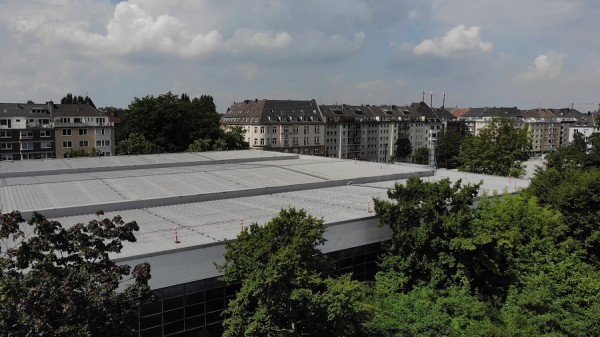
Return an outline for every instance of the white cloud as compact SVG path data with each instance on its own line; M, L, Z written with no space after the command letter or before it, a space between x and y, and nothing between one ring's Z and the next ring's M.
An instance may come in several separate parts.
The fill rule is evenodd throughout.
M447 33L442 39L426 39L412 49L415 55L432 55L444 57L459 55L481 53L487 53L491 51L493 47L492 42L483 42L481 38L481 30L479 27L475 26L468 28L464 25L458 25Z
M516 77L516 81L525 81L548 80L555 79L560 76L562 68L562 64L567 55L553 51L548 51L547 53L538 55L533 62L533 63L526 72L521 74Z

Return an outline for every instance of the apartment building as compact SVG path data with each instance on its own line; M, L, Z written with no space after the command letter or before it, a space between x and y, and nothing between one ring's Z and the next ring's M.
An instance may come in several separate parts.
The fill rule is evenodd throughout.
M457 110L461 113L459 120L464 121L466 128L470 134L478 134L482 128L486 127L492 119L504 116L514 120L518 128L527 127L531 141L530 155L538 156L548 152L555 151L558 147L568 145L569 141L569 127L581 119L583 115L579 111L567 108L563 109L552 109L542 108L526 110L521 110L515 107L505 108L507 107L493 108L484 107L486 108L471 108L467 111Z
M24 104L20 103L0 103L0 160L13 160L59 158L67 156L70 150L82 149L89 153L93 150L97 150L98 155L110 156L115 154L113 124L106 114L86 104L55 104L51 101L41 105L29 102Z
M16 103L0 103L0 160L42 159L55 157L55 149L54 132L51 122L52 105L44 104L35 104L31 102L26 104Z
M570 125L568 132L568 138L571 143L574 139L574 135L577 133L581 134L585 140L594 133L600 132L600 123L598 120L598 112L590 112L577 122Z
M353 159L377 162L389 162L396 159L396 143L399 138L409 138L414 151L421 147L428 147L433 157L436 136L448 126L456 124L456 118L445 109L432 109L422 102L411 106L381 105L383 106L338 104L332 105L317 105L315 100L300 101L284 100L260 100L256 99L232 104L221 121L225 129L241 125L246 131L246 138L251 148L293 153L317 155L345 159ZM412 154L405 159L412 160Z
M91 106L86 104L62 104L60 105L55 105L52 114L56 140L56 157L61 158L68 157L71 150L76 150L80 149L88 153L96 151L97 155L107 156L111 156L115 154L114 129L114 125L107 115Z
M236 126L242 126L246 131L246 140L252 149L260 149L280 152L322 156L325 155L325 130L323 118L318 106L314 100L260 100L256 99L235 103L231 106L221 120L222 125L226 129Z

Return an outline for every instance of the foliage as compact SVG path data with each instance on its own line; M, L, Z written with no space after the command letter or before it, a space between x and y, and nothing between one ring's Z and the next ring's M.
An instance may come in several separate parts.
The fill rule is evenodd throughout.
M134 99L126 112L123 127L123 133L125 137L135 133L141 134L152 143L169 152L178 152L186 150L194 140L206 138L214 140L219 138L222 134L220 127L220 116L216 111L216 107L211 96L203 95L199 98L194 98L190 101L189 96L182 94L181 98L169 92L156 97L150 96Z
M387 283L394 282L393 276L388 273L383 273L378 275L376 283L378 297L376 301L379 313L371 324L375 326L378 331L384 331L383 336L429 336L433 337L442 336L499 336L501 328L494 321L498 313L489 303L481 300L466 287L452 286L446 289L437 289L427 286L417 287L406 293L391 291L395 286Z
M197 139L191 144L189 146L186 151L189 152L220 151L245 149L249 148L249 144L244 139L244 135L246 130L241 127L237 126L224 133L223 138L219 138L213 141L213 140L205 138L201 139Z
M459 165L457 158L456 158L460 152L461 147L464 136L457 132L452 130L447 130L443 133L440 133L436 145L436 161L437 167L449 169L456 169Z
M506 303L502 309L502 317L507 335L514 336L600 336L600 328L600 272L582 261L576 256L568 253L563 250L555 250L545 254L536 254L532 256L517 284L511 288Z
M143 134L137 133L131 133L127 138L120 141L117 145L117 154L122 155L149 154L155 154L163 151L163 149L147 140Z
M241 150L249 148L249 143L245 139L246 129L240 126L235 126L225 132L223 138L226 144L226 148L232 150Z
M95 108L95 106L93 102L90 97L86 96L85 97L79 96L74 95L70 93L69 92L66 96L61 99L61 104L87 104Z
M525 173L521 162L527 159L527 151L530 145L530 140L527 127L522 128L517 128L514 120L507 117L501 117L499 118L493 118L487 126L481 130L478 135L466 137L462 144L460 152L457 158L460 164L459 169L463 171L486 174L517 177Z
M600 169L594 168L585 170L571 169L567 170L561 174L558 170L552 168L544 171L540 171L532 181L528 193L537 196L542 204L550 206L559 211L565 217L565 223L568 227L564 234L567 237L573 238L578 246L583 249L587 258L596 265L600 265Z
M413 159L416 164L427 165L429 164L429 149L426 147L423 147L416 149Z
M387 192L390 200L374 199L375 210L379 218L380 225L389 226L392 230L393 234L381 263L381 270L397 272L401 280L398 284L398 290L409 290L418 285L427 284L435 288L443 288L450 284L462 284L485 274L487 286L493 288L498 272L493 253L488 251L488 239L474 238L472 222L474 211L471 206L479 188L478 184L461 186L461 181L451 184L447 178L438 183L424 182L417 178L410 178L404 186L398 183Z
M399 158L404 158L408 156L412 153L412 147L411 143L409 139L405 137L400 137L396 142L396 157Z
M147 283L150 278L150 266L146 263L137 265L130 274L130 266L114 264L108 254L120 252L124 242L136 242L133 232L139 229L135 222L124 223L120 217L90 221L87 225L78 224L66 229L58 222L48 220L38 213L34 213L28 223L30 227L20 228L24 220L18 212L1 215L0 237L6 246L0 253L0 331L7 336L132 336L133 332L130 323L137 318L131 305L153 297ZM123 286L125 280L129 285Z
M368 335L362 323L368 320L370 310L361 300L365 294L362 285L346 276L336 279L330 277L331 266L322 252L317 247L325 242L323 236L325 229L323 221L291 208L287 210L282 210L278 216L262 227L255 223L241 233L235 242L226 242L225 262L217 267L222 274L222 280L230 284L241 282L242 286L235 298L229 304L224 322L225 336L322 336L327 334L337 336L353 336Z
M371 303L377 308L372 325L387 336L539 336L600 336L600 273L598 259L598 230L600 183L600 170L590 169L586 171L571 169L564 174L553 168L538 173L530 190L525 193L481 198L476 209L470 207L477 189L473 186L460 187L459 183L452 185L446 179L436 183L428 183L412 178L403 186L398 184L387 192L391 201L375 200L375 208L381 224L390 226L393 234L381 259ZM542 188L542 181L553 185Z
M88 153L85 149L81 148L76 148L78 149L71 149L68 151L66 153L69 158L82 157L93 157L100 156L101 152L93 147Z

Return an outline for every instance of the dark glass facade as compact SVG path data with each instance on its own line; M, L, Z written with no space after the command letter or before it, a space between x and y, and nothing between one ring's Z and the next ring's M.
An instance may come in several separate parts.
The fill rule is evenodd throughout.
M234 297L240 285L226 286L216 278L212 278L155 290L159 300L155 302L142 305L137 308L139 317L137 328L140 337L171 336L181 337L196 336L210 337L221 336L223 331L222 323L223 319L222 314L226 307L229 300ZM367 245L327 254L335 262L337 274L351 273L354 279L361 281L373 280L377 269L377 259L381 249L381 243Z

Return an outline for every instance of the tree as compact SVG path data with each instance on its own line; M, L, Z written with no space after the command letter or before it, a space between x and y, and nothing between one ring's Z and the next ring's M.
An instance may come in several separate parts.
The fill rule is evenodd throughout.
M364 292L360 283L353 281L347 276L336 279L331 277L332 267L318 247L326 241L323 237L325 230L323 221L291 208L287 210L281 210L278 216L262 227L255 223L241 233L235 242L226 242L225 262L217 267L222 274L221 279L229 284L242 283L241 288L235 298L229 303L224 322L225 331L224 336L322 336L327 334L337 336L355 336L368 335L363 324L368 320L370 310L361 302Z
M429 164L429 149L426 147L421 147L416 150L414 156L414 161L416 164L427 165Z
M117 153L120 155L150 154L154 154L164 151L160 147L148 141L142 134L134 133L129 135L126 139L121 140L117 145Z
M7 214L2 214L0 220L0 237L5 245L0 253L0 329L4 336L134 336L134 331L130 325L137 318L131 304L138 304L153 297L147 282L150 278L150 266L146 263L135 266L131 274L128 265L118 265L109 259L109 253L120 253L124 242L135 242L134 232L140 229L135 222L124 223L121 218L92 220L86 225L80 223L64 229L59 222L48 220L38 213L34 213L28 223L30 227L22 229L21 224L25 221L17 211ZM124 280L130 285L124 286Z
M85 98L81 96L77 96L70 93L69 92L66 96L61 99L61 104L87 104L95 108L96 108L91 98L87 96L85 96Z
M228 130L224 134L224 141L225 139L227 149L232 150L241 150L249 148L249 143L245 139L246 129L240 126L235 126Z
M471 207L480 185L461 185L460 181L453 184L447 179L437 182L424 182L417 178L410 178L404 186L398 183L387 192L389 200L375 199L374 203L380 226L390 226L393 234L380 265L382 271L393 271L399 274L398 290L409 290L416 285L429 284L436 289L451 284L460 284L464 279L471 280L477 277L484 278L491 293L495 287L494 280L498 275L493 252L489 251L488 243L486 239L471 240L474 236L473 220L475 211Z
M396 157L399 158L404 158L408 156L412 153L412 147L411 143L409 139L405 137L400 137L396 142Z
M210 151L213 149L213 145L211 140L209 139L198 139L193 142L193 143L189 145L188 149L185 151L190 152L201 152Z
M211 96L203 95L199 98L195 98L190 101L186 94L182 94L181 98L170 92L155 97L150 95L143 98L134 98L125 114L125 119L123 125L123 133L125 138L134 133L139 133L152 143L169 152L178 152L186 150L194 140L206 138L215 140L222 136L222 131L220 127L220 116L216 111L216 107Z
M527 159L527 151L530 145L530 141L527 127L522 128L517 128L514 120L507 117L502 117L498 118L493 118L487 126L481 130L478 135L466 137L462 144L461 150L457 158L460 165L459 170L477 173L506 176L512 176L517 177L525 173L521 162Z
M458 167L458 162L457 157L460 152L461 147L464 136L459 133L452 130L447 130L439 135L436 145L436 161L437 167L449 169L453 169Z
M77 148L79 149L70 149L70 150L66 152L68 158L83 157L91 157L100 156L101 152L93 147L88 153L85 149L81 148Z

